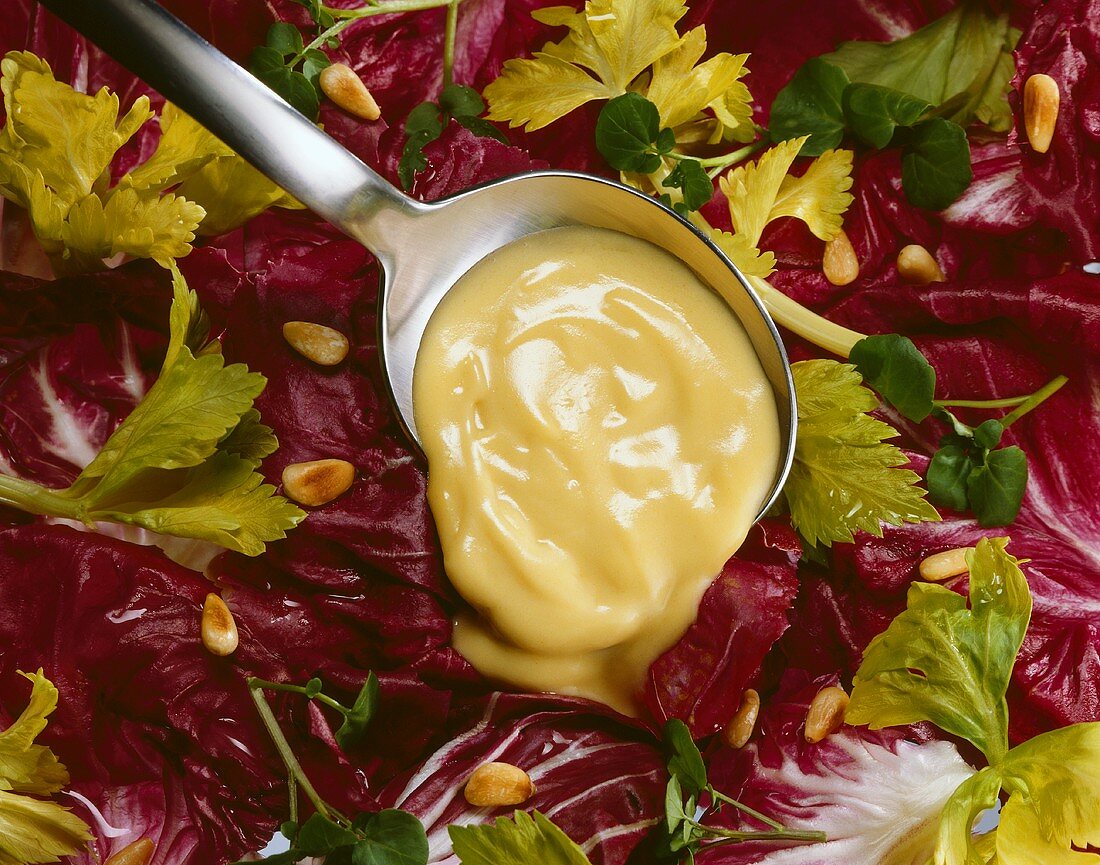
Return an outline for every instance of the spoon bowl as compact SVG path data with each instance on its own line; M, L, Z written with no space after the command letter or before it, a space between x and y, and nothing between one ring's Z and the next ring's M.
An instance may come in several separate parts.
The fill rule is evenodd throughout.
M793 460L796 426L795 398L789 364L778 332L758 298L734 265L696 228L651 197L614 181L574 172L538 171L493 181L441 201L425 203L404 195L252 76L151 0L43 0L43 4L176 104L305 205L371 250L381 263L382 279L379 296L379 343L383 368L399 419L413 442L418 444L412 401L412 380L417 351L432 313L455 282L485 256L523 236L554 227L584 225L620 231L658 245L683 262L726 301L748 334L775 393L780 427L780 457L772 489L761 509L761 516L777 498Z

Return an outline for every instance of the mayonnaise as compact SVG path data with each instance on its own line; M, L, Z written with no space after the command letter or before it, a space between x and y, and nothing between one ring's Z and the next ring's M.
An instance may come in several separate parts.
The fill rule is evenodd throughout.
M413 389L416 425L429 463L429 499L441 538L447 573L472 610L457 617L453 644L481 673L525 689L582 695L632 713L649 665L685 632L707 587L742 542L773 483L779 458L779 423L773 392L748 337L726 304L677 259L645 241L605 229L570 227L539 232L504 247L477 264L448 293L431 318L417 357Z

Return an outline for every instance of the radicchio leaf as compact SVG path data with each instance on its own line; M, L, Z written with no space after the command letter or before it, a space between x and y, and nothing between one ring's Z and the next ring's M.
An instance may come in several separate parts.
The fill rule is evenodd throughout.
M642 729L582 700L494 694L466 708L464 725L447 731L452 738L410 773L391 782L378 794L382 806L408 809L422 819L428 831L431 865L456 865L446 826L488 823L511 812L508 808L473 808L461 794L471 772L483 762L500 761L522 767L536 784L536 793L522 807L541 811L582 847L595 865L623 865L637 844L663 816L664 760L656 741Z
M738 752L723 748L712 757L710 777L717 788L790 827L825 831L828 842L777 849L775 844L740 844L715 852L707 861L729 865L760 863L774 865L832 865L841 861L853 865L925 865L932 853L941 810L958 785L974 773L950 743L940 741L918 742L904 738L904 731L886 730L877 733L846 726L815 745L806 742L800 729L813 696L822 688L836 683L835 677L827 674L812 680L799 670L788 671L778 693L764 702L753 743ZM761 829L758 824L738 823L734 812L726 814L729 827Z

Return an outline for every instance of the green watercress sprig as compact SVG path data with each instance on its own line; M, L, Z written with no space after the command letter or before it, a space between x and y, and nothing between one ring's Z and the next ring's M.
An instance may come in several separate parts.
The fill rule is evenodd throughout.
M949 425L951 431L942 438L928 468L927 479L930 500L935 504L961 512L971 511L983 527L1010 525L1014 521L1021 505L1028 477L1027 456L1018 446L998 447L1004 430L1058 391L1068 380L1060 375L1032 394L1015 398L995 400L935 400L934 395L936 378L934 369L912 341L896 334L865 337L854 345L849 356L866 383L907 418L918 423L932 415ZM965 424L950 411L951 407L982 408L1013 408L1012 412L999 419L991 418L974 427Z
M704 760L686 725L678 719L672 719L665 725L664 736L670 778L666 788L665 806L666 812L665 829L667 834L657 855L664 859L693 862L697 853L709 848L748 841L790 841L812 843L828 840L823 832L788 829L773 819L715 789L709 782ZM734 830L708 825L703 821L718 813L726 804L767 827L761 830Z
M466 86L449 83L443 87L438 102L425 102L413 108L406 122L406 139L398 169L398 174L404 189L411 189L416 175L427 167L427 158L423 151L428 144L438 139L449 122L453 120L479 137L491 138L507 145L508 139L498 128L481 116L485 110L484 101L475 89Z
M319 112L321 93L319 79L321 71L331 64L325 52L316 47L306 47L301 33L295 25L279 21L269 28L265 44L254 49L249 59L249 70L258 78L302 114L311 120L316 120Z
M772 107L770 135L777 142L807 135L811 136L801 150L801 155L817 155L839 145L848 134L871 148L901 147L902 157L902 185L908 199L916 206L936 210L945 209L963 193L972 179L969 144L964 129L956 123L935 115L935 106L921 98L873 83L851 82L843 69L820 58L813 58L798 70L792 79L776 97Z
M367 676L352 706L348 707L323 692L320 678L312 678L302 686L249 677L247 683L258 712L288 772L289 818L279 830L290 843L290 850L260 860L271 865L297 862L310 857L320 858L330 865L426 865L429 853L426 831L416 815L397 809L387 809L374 813L362 813L350 819L322 799L301 766L263 692L270 691L299 694L337 710L345 720L335 736L342 750L352 746L363 738L379 699L379 683L372 671ZM306 795L316 810L303 822L298 821L298 789Z

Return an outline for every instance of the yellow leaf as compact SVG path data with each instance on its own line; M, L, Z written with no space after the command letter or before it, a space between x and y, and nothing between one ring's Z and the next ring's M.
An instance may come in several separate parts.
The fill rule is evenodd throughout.
M774 254L767 251L763 252L750 243L745 236L712 229L710 233L711 239L744 275L763 278L769 275L775 270L776 260Z
M52 802L0 791L0 865L33 865L56 862L61 857L79 852L92 837L87 825L65 808Z
M767 223L781 186L806 137L783 142L771 148L753 163L739 166L720 178L720 188L727 198L734 232L743 236L753 247L757 244Z
M700 26L684 34L676 48L653 63L653 74L645 96L658 107L663 126L675 127L692 119L706 108L712 108L719 117L721 125L738 126L743 119L751 118L750 96L747 89L738 79L745 73L744 65L747 55L718 54L699 65L707 44L705 28Z
M68 774L49 748L33 743L47 725L47 718L57 706L58 691L39 669L36 674L23 674L33 685L28 705L12 725L0 733L0 790L44 795L48 795L62 788L68 781Z
M823 241L833 240L842 228L842 216L854 198L848 191L852 185L853 152L848 150L828 150L812 162L806 172L798 177L788 175L782 182L768 217L768 221L784 216L795 217L805 222L813 234Z
M69 211L62 235L65 246L69 249L100 260L120 254L153 259L167 268L171 259L188 255L195 232L205 213L202 207L180 196L169 194L162 196L153 191L143 193L131 188L118 188L108 199L106 204L97 196L91 195L79 202Z
M752 246L757 245L766 225L777 217L790 216L803 220L815 235L824 240L832 239L840 231L843 214L853 199L847 191L851 186L852 152L843 150L828 151L812 163L802 177L789 176L788 172L805 140L804 136L783 142L769 149L754 163L737 167L720 179L720 188L727 198L733 227Z
M41 172L45 184L69 205L109 181L108 169L115 154L153 114L147 97L139 97L129 111L120 118L118 97L104 88L94 96L79 93L69 86L55 80L49 65L29 52L9 52L0 64L8 119L0 147L30 170Z
M513 127L523 125L529 131L542 128L589 101L622 95L642 71L677 47L680 39L674 25L686 12L685 0L588 0L582 13L565 7L552 7L536 11L533 16L544 23L570 28L563 41L548 44L530 59L507 60L500 76L485 88L484 94L489 106L488 119L508 122Z
M997 857L1000 865L1095 865L1096 855L1079 852L1072 848L1100 847L1100 722L1076 724L1039 735L1010 750L1003 761L1004 788L1010 795L1002 810L997 835Z

